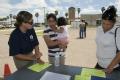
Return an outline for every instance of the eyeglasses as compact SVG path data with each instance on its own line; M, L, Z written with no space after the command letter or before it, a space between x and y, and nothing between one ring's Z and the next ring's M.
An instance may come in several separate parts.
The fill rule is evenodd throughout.
M33 25L33 21L31 22L27 22L28 24Z

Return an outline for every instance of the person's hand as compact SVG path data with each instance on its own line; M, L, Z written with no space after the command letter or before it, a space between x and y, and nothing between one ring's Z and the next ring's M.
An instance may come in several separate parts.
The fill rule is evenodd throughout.
M112 72L113 72L114 68L106 68L104 71L109 74Z
M36 55L32 53L28 55L26 56L29 56L32 60L36 60Z
M37 59L37 63L42 64L46 63L42 60L40 59L39 59Z
M65 42L61 42L62 47L65 48L67 46Z
M36 54L35 52L35 55L37 59L41 57L42 55L42 53L41 52L37 52Z

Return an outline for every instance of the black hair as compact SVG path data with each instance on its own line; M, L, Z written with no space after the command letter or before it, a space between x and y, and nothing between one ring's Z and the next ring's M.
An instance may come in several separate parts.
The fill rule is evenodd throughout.
M56 15L52 13L51 13L47 15L47 19L48 21L51 17L52 18L56 21L57 21Z
M19 27L23 22L26 23L30 21L28 20L31 20L33 16L32 14L26 11L21 11L17 14L16 19L16 23L14 25L15 27Z
M60 26L67 25L67 22L65 18L63 17L59 17L57 21L57 25Z
M114 24L116 21L117 14L115 13L117 13L117 9L112 5L113 6L109 6L105 12L104 10L104 13L102 15L102 20L109 20L113 22Z

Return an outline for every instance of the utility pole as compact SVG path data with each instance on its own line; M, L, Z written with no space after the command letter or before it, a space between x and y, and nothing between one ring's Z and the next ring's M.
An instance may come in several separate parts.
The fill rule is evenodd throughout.
M44 23L46 26L46 7L43 7L44 13Z

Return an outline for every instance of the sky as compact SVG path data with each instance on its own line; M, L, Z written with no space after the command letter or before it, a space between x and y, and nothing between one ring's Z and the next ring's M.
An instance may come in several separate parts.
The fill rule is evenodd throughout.
M68 13L68 8L71 7L75 7L77 10L77 8L81 8L81 13L79 14L97 14L101 13L101 7L103 7L103 6L107 8L110 5L115 5L115 6L118 10L118 14L120 14L120 0L0 0L0 15L1 17L6 16L8 16L11 12L11 14L16 15L19 11L24 10L26 10L30 12L34 15L37 11L38 12L40 16L39 17L39 21L42 22L44 21L44 11L43 7L45 7L45 12L47 13L51 13L52 11L52 13L56 10L60 11L59 12L59 16L64 16L67 11ZM76 9L76 13L77 15L77 11Z

